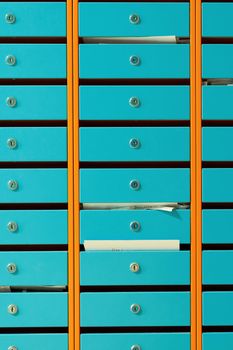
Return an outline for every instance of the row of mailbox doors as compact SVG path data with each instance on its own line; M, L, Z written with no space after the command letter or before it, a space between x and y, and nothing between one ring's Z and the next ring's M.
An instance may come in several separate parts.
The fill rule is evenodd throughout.
M190 161L190 133L188 127L80 127L80 161L134 161L138 162L143 161ZM0 127L0 161L58 161L63 162L67 161L67 132L66 127ZM204 161L229 161L233 160L232 150L233 127L203 127L203 155L202 157Z
M190 116L190 107L189 86L165 85L154 85L150 86L140 85L132 86L128 85L108 86L104 85L90 86L80 86L79 93L80 99L79 118L82 120L177 120L189 120ZM66 86L43 85L39 86L34 85L30 86L21 85L13 86L0 86L0 99L1 103L0 116L0 120L67 120L67 90ZM204 120L218 119L221 120L229 120L233 119L232 105L233 86L203 86L202 91L202 114ZM165 104L163 100L167 100L170 102Z
M189 36L189 3L160 2L156 3L147 2L140 4L132 2L118 3L101 2L95 3L91 2L79 3L79 35L82 36L149 36L153 35L162 36L173 35L181 37L185 37ZM0 10L1 14L0 24L1 32L0 36L5 37L29 37L62 37L66 36L66 6L65 2L29 2L25 3L17 2L1 2ZM233 7L231 3L217 3L202 3L203 19L203 36L232 36L233 32L230 24L233 11Z
M179 169L173 168L133 168L122 169L82 169L80 172L80 199L81 203L91 203L138 202L190 202L190 187L189 168L183 168ZM67 203L67 169L26 169L14 168L12 169L0 169L0 176L1 181L0 188L0 193L1 203ZM203 196L202 198L204 202L232 202L233 190L231 184L232 184L233 168L207 168L203 170Z
M125 333L121 334L117 333L101 334L86 334L81 335L81 348L89 350L108 350L110 346L112 350L117 350L119 349L126 350L130 349L135 350L143 349L148 350L154 348L161 350L170 350L171 348L175 350L190 350L190 334L184 332L180 333L151 333L147 334L138 332L136 333ZM65 334L5 334L1 336L1 344L5 350L8 348L8 344L12 342L19 345L17 346L21 349L30 350L32 346L34 350L47 349L68 350L68 336ZM231 349L233 342L233 333L203 333L203 350L218 350L222 347ZM136 347L132 344L137 344Z
M189 53L189 44L143 44L79 44L79 75L80 79L121 78L181 78L185 79L189 78L189 68L190 64ZM0 62L0 78L10 79L13 78L23 79L36 78L56 78L65 79L67 74L66 63L66 44L0 44L1 59ZM202 44L202 51L203 61L202 74L204 78L224 78L233 76L232 60L233 54L233 44Z

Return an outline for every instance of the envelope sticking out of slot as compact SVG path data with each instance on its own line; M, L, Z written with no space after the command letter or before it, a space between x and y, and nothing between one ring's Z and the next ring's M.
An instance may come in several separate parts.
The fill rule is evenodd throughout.
M169 36L155 36L135 37L83 37L82 40L85 43L104 43L104 44L108 43L112 44L117 43L173 43L177 43L177 39L175 35L171 35Z
M86 251L101 250L117 251L130 250L180 250L180 240L139 240L135 241L131 240L84 240L84 247Z

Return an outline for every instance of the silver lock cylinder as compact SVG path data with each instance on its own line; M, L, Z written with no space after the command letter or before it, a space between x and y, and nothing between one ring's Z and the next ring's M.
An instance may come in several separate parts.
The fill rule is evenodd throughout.
M136 108L140 106L140 101L138 97L131 97L129 100L129 105L134 108Z
M130 187L131 189L136 191L140 189L140 182L137 180L131 180L129 186L130 184Z
M5 60L6 64L12 66L16 64L16 60L15 56L11 55L7 55L9 56L6 56Z
M134 262L130 264L130 271L134 273L138 272L140 269L140 267L138 263Z
M15 149L17 146L17 142L15 138L9 138L7 141L7 145L9 149Z
M18 313L18 309L17 305L13 304L10 304L8 307L8 313L12 315L14 315Z
M18 188L18 184L16 180L9 180L8 183L8 189L12 191L16 191Z
M14 346L10 346L9 345L8 350L18 350L18 348L17 347L13 345Z
M136 24L140 23L140 16L136 14L132 14L129 16L129 20L131 24Z
M132 304L130 307L130 311L135 314L138 314L141 310L141 308L139 304Z
M135 344L131 346L131 350L141 350L141 349L140 345L136 344Z
M138 66L140 63L140 58L137 56L133 55L131 56L130 56L129 60L130 64L134 66Z
M7 106L13 108L16 106L17 102L16 98L11 96L12 97L7 97L6 102Z
M132 221L130 224L130 230L134 232L138 232L141 228L141 226L139 222L137 221Z
M17 271L17 267L15 263L9 263L7 266L7 271L12 274L16 273Z
M18 226L16 222L10 221L9 223L8 221L7 227L8 231L12 233L16 232L18 230Z
M130 138L129 144L130 148L136 149L140 148L140 140L136 138L132 138L131 140Z
M16 22L16 18L15 15L14 15L10 13L9 13L5 15L5 19L6 23L10 24L14 24Z

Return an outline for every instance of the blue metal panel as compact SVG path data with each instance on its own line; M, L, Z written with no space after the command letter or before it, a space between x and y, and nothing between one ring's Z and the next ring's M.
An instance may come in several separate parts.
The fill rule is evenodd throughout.
M189 44L184 44L180 45L164 44L107 44L103 45L97 44L79 44L79 51L80 63L79 68L80 78L189 78ZM138 56L140 60L140 65L130 65L130 56Z
M203 96L202 113L204 120L232 120L233 118L232 102L233 96L233 86L214 86L208 85L210 86L203 86L202 89Z
M1 235L0 240L0 244L11 244L15 245L22 244L67 244L68 230L68 225L67 210L0 210L0 229ZM12 222L17 224L17 228L15 232L11 232L7 225Z
M25 293L0 293L0 312L1 316L0 321L0 327L66 327L68 324L68 300L67 293L57 292L50 292L42 293L34 292L32 293L29 292ZM8 306L12 304L18 306L18 312L15 314L8 313Z
M1 58L0 65L0 78L66 78L66 44L4 44L6 43L0 45ZM14 56L16 61L14 65L9 65L5 62L8 56Z
M233 75L233 67L232 63L233 57L233 44L202 44L202 53L203 61L202 70L202 74L204 78L231 78Z
M8 349L12 344L18 348L16 349L32 350L30 349L39 350L68 350L68 334L60 334L56 333L54 334L1 334L0 341L0 345L2 349Z
M172 252L170 251L152 251L136 252L124 251L119 252L105 251L100 251L98 252L82 252L80 258L81 272L81 285L188 285L190 282L190 267L189 260L190 256L189 252L179 251ZM140 267L139 272L130 272L130 264L135 262L138 263Z
M0 161L67 161L67 134L66 127L0 127ZM16 143L16 147L12 148L8 144L11 139Z
M0 203L35 203L37 202L42 203L67 202L67 169L0 169ZM10 190L7 183L11 180L17 181L18 187L16 190Z
M189 202L189 169L165 169L158 168L154 169L82 169L80 172L80 201L83 202ZM130 183L134 180L139 181L140 185L139 189L135 190L130 187Z
M153 349L160 350L190 350L190 333L140 333L132 333L96 334L81 334L81 350L109 350L110 347L113 350L127 350L131 348L133 344L138 344L144 350L149 350Z
M232 202L233 194L233 188L232 184L233 174L233 168L211 168L209 169L203 169L203 202Z
M163 85L159 86L123 86L80 86L79 90L80 96L80 119L87 120L189 120L189 115L190 102L189 95L189 86L167 86ZM129 101L131 97L137 97L140 102L139 106L136 108L130 106Z
M202 128L203 146L203 154L202 159L205 161L233 161L233 127L206 127Z
M203 292L203 326L232 326L233 322L233 316L232 312L233 306L233 291L227 292Z
M209 210L203 210L202 219L202 223L203 243L209 243L216 244L218 243L233 244L233 234L232 236L233 228L233 210L231 209L226 210L226 209L213 209Z
M220 350L218 349L231 350L233 347L233 333L231 332L224 332L218 333L212 332L210 333L203 333L203 350Z
M211 37L233 37L233 29L231 24L233 13L233 3L218 2L220 3L202 3L202 20L203 36Z
M67 319L68 309L68 300L67 293L49 293L51 292L43 293L0 293L0 311L1 315L0 322L0 327L67 327L68 323ZM13 315L8 312L8 306L12 304L18 306L18 312Z
M202 265L203 267L203 284L233 284L233 268L232 270L233 262L233 250L225 250L223 251L203 251L203 261Z
M189 128L185 127L80 127L80 161L189 161ZM130 145L130 140L136 139L139 143L138 147L134 148Z
M190 243L190 210L175 210L171 212L162 211L142 210L82 210L80 213L80 241L82 244L84 240L96 240L100 239L105 240L125 240L156 239L160 240L167 239L178 239L182 243ZM130 228L130 222L137 221L141 228L137 231L132 231Z
M81 326L85 327L94 326L104 327L117 326L188 326L190 323L190 292L138 292L116 293L118 292L104 293L81 293ZM141 308L140 312L135 314L130 310L131 304L139 304Z
M67 95L66 86L42 86L9 85L5 86L0 86L0 120L63 120L67 119ZM16 105L12 108L7 105L7 97L14 97L16 100Z
M63 252L61 251L57 252L51 251L47 252L17 252L0 252L0 263L1 285L12 286L20 285L21 286L38 286L67 285L67 269L68 271L67 252ZM10 273L7 268L9 264L15 264L17 268L15 273Z
M2 15L0 19L0 37L31 37L35 36L40 37L44 37L48 36L57 37L66 35L66 4L61 2L21 2L8 2L0 2L0 11ZM6 14L15 16L15 23L8 23Z
M87 3L79 3L79 35L84 37L89 36L162 36L171 35L182 36L189 36L189 7L188 3L143 3L127 2L123 3L89 2ZM133 14L140 16L140 21L136 24L131 24L129 17Z

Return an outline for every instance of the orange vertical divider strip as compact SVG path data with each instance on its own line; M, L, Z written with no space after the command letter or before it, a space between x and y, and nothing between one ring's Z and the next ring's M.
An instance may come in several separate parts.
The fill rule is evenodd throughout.
M79 213L79 67L78 46L79 42L78 31L78 0L73 0L73 95L74 99L73 103L74 113L74 127L73 131L74 143L73 145L74 149L74 245L75 249L74 262L75 284L75 350L80 350L80 265L79 261L80 255Z
M196 242L196 197L196 0L190 0L190 151L190 172L191 194L191 244L190 251L191 249L191 262L190 266L191 280L191 316L190 320L191 324L191 350L197 350L197 305L196 300L197 292L196 275L197 277L196 264L196 253L197 249Z
M196 182L197 190L197 218L196 216L197 224L197 350L202 350L202 10L202 4L201 0L196 0L196 134L197 143L196 146L197 158L196 162L197 176Z
M72 72L73 68L73 62L72 43L73 39L72 16L72 0L67 0L66 4L67 18L67 136L68 166L68 318L69 332L68 334L69 350L75 350L74 339L74 227L73 216L74 208L73 195L74 191L73 187L73 76Z

